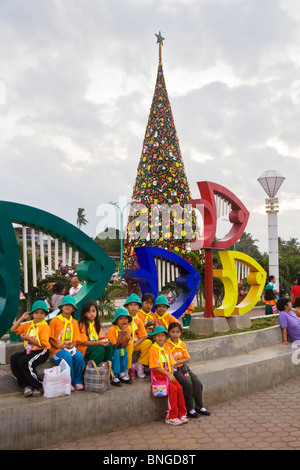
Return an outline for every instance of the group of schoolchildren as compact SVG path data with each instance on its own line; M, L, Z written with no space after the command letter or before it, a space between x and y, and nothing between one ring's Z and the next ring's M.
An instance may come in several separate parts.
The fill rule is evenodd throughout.
M126 300L123 307L116 309L112 323L105 336L103 335L97 303L91 299L84 303L77 322L74 316L77 309L74 297L66 295L59 306L59 314L48 323L45 319L48 313L47 304L41 300L34 302L30 312L25 312L14 324L11 331L19 335L24 342L24 351L11 356L12 371L25 397L43 395L43 385L36 372L37 365L44 363L49 357L57 366L63 358L71 368L71 391L84 389L84 371L86 362L93 360L97 366L106 361L111 361L113 372L111 382L113 386L119 387L123 384L133 384L132 373L143 379L150 370L157 380L167 378L169 382L168 407L165 422L174 425L184 424L191 418L198 418L201 414L210 416L210 411L203 407L202 398L203 387L197 376L189 368L187 364L190 358L186 345L181 339L182 328L180 321L167 312L169 305L167 298L161 294L155 299L151 293L143 295L141 300L137 294L131 294ZM133 364L133 355L136 351L140 353L137 362Z

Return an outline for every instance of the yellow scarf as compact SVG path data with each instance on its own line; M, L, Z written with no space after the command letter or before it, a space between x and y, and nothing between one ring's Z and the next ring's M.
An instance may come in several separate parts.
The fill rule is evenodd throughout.
M138 328L137 323L136 325L135 319L139 317L138 316L136 313L135 317L132 317L132 321L130 325L131 329L132 342L133 341L134 343L135 333L135 332Z
M48 323L44 320L35 324L34 321L35 320L32 320L28 327L27 334L29 336L35 337L37 339L39 346L41 346L41 342L40 341L38 331L38 327L41 325L46 324ZM26 350L29 342L27 341L24 341L24 346ZM32 332L33 329L33 334L29 334Z
M89 339L92 341L98 341L99 338L95 328L95 321L89 323Z
M68 320L61 314L60 314L56 317L59 319L63 322L64 322L64 326L63 333L61 337L61 344L62 344L66 341L64 340L71 341L72 343L73 337L73 317L71 316L72 317ZM66 331L69 326L70 331Z
M173 343L171 339L170 338L166 341L169 343L173 346L171 350L172 354L175 349L180 349L185 350L185 349L182 345L181 347L182 342L179 338L178 340L178 344Z
M151 312L147 313L141 309L140 308L140 312L146 316L146 321L143 323L145 323L149 320L150 320L154 319L153 314L153 312L149 311ZM153 330L154 329L154 325L149 325L151 326L147 326L147 327L149 330Z
M120 331L121 333L121 330L117 324L116 327L117 325L116 332L116 339L118 339L119 333ZM120 356L124 356L124 348L119 348Z
M163 369L162 364L166 362L168 366L168 370L171 374L172 371L168 354L164 347L161 347L155 342L154 341L153 346L159 350L159 361L161 365L161 366Z
M163 325L164 326L165 326L168 331L168 326L169 326L166 320L165 321L165 317L169 314L166 312L161 316L157 315L158 320L159 322L162 321Z

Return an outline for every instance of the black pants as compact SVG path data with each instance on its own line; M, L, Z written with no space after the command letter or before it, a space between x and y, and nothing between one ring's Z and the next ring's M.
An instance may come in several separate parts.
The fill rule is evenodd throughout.
M183 366L177 367L177 371L174 372L174 376L181 386L182 387L187 411L194 409L195 407L202 408L203 406L202 398L203 386L198 378L189 368L186 364L181 365ZM190 378L185 376L186 372L189 374Z
M38 378L36 371L36 367L40 364L44 363L49 357L50 351L46 349L39 349L34 351L29 354L25 351L12 355L10 359L12 371L17 380L18 384L21 388L25 388L26 386L30 386L35 389L42 389L42 382Z

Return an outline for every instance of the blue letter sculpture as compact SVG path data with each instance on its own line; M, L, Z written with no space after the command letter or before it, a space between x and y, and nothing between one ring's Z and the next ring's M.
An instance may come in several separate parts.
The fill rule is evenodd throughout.
M181 291L175 302L171 306L167 312L178 318L184 314L192 302L198 289L201 278L200 274L185 260L181 257L174 253L165 249L157 247L135 247L135 252L138 259L140 269L126 269L124 275L125 278L136 280L140 286L142 294L151 293L156 297L159 295L157 270L155 262L155 257L163 258L175 264L179 271L179 275L175 281L177 286Z

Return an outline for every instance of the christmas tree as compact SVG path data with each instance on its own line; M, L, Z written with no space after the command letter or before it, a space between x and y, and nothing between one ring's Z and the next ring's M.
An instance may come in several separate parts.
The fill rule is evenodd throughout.
M137 171L137 175L132 194L132 200L124 245L124 260L132 259L135 246L158 246L175 252L180 255L185 255L189 249L189 244L194 238L193 234L196 230L196 218L191 205L191 196L173 117L164 77L161 52L164 39L159 31L156 39L159 46L159 61L155 89L147 125L140 160Z

